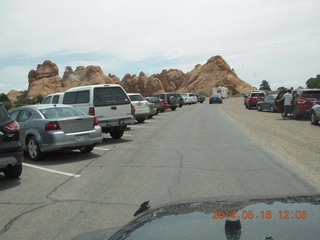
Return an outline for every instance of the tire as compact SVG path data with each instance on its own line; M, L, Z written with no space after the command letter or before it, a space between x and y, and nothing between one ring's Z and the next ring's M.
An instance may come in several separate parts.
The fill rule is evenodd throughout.
M314 125L318 125L319 123L319 121L316 116L314 112L314 110L311 114L311 124Z
M150 119L153 118L153 115L150 115L146 118Z
M165 110L163 109L159 112L163 113Z
M143 123L145 120L145 118L138 118L140 119L136 119L139 123Z
M171 107L170 109L173 111L177 110L176 109L176 107Z
M159 112L157 108L155 116L156 115L158 115L158 111Z
M13 166L7 167L4 171L4 175L8 178L14 179L15 178L19 178L22 172L22 162L21 164Z
M27 151L31 160L36 161L42 160L41 159L43 155L40 149L39 144L35 137L33 136L32 136L27 139Z
M117 130L119 131L115 131L109 132L110 136L114 139L119 139L123 136L124 132L124 130Z
M257 105L257 109L258 111L262 111L261 106L259 105Z
M274 106L272 104L270 107L270 111L273 112L274 112Z
M296 109L294 106L292 114L293 115L293 119L297 120L298 118L299 120L299 114L298 114Z
M204 101L200 101L201 105L203 102Z
M249 105L248 103L247 107L250 111L251 108L250 103Z
M81 153L88 153L92 151L94 149L95 145L91 145L83 147L82 147L79 149Z

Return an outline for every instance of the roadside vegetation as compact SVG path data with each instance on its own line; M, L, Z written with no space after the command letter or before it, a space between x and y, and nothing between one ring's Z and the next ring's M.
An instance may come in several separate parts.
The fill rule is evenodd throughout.
M17 97L17 99L13 102L11 101L5 93L0 93L0 102L2 102L7 110L13 109L21 106L28 105L38 104L42 102L43 98L42 94L41 96L40 94L35 97L31 99L27 97L27 90L25 90L21 95Z

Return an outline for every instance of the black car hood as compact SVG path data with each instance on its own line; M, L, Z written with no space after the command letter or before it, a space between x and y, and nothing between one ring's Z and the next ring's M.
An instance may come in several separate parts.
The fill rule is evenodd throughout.
M113 240L124 239L154 240L173 239L215 239L220 240L257 239L261 240L266 239L282 240L305 239L320 239L320 195L307 196L289 197L266 199L255 199L237 202L233 201L197 202L167 205L156 209L149 209L142 213L137 217L109 238L108 237L102 238L92 232L85 237L74 239L109 239Z

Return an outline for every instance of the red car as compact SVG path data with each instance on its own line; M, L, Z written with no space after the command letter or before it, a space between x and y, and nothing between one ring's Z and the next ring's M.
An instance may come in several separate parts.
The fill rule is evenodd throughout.
M160 101L162 108L161 112L164 112L169 106L167 101L162 99L160 99Z
M309 117L311 113L311 108L313 107L314 103L320 100L320 89L299 89L294 91L293 90L292 96L293 94L293 119L297 119L301 116L307 115Z
M244 102L247 109L251 109L252 107L256 107L258 102L264 100L265 96L266 98L266 93L263 91L252 91L247 95L245 96L245 100Z

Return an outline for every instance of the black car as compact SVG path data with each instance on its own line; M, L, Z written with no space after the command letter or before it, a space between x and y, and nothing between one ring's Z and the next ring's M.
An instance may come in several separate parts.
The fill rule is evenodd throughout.
M211 95L209 100L209 104L218 103L222 103L223 101L220 95L214 94L215 95Z
M168 103L168 108L169 108L173 111L179 106L179 102L178 97L176 93L160 93L159 94L155 94L151 95L154 97L158 97L163 100L166 100Z
M22 160L24 159L22 145L19 139L19 124L11 118L9 114L1 102L0 104L0 172L3 172L7 178L17 178L21 175L22 171Z
M198 103L199 102L202 103L205 101L205 97L204 96L200 94L196 94L197 98Z
M276 103L275 100L277 96L278 95L270 95L263 99L263 100L258 102L257 105L257 109L258 111L269 110L270 112L274 112L278 111L278 108Z

